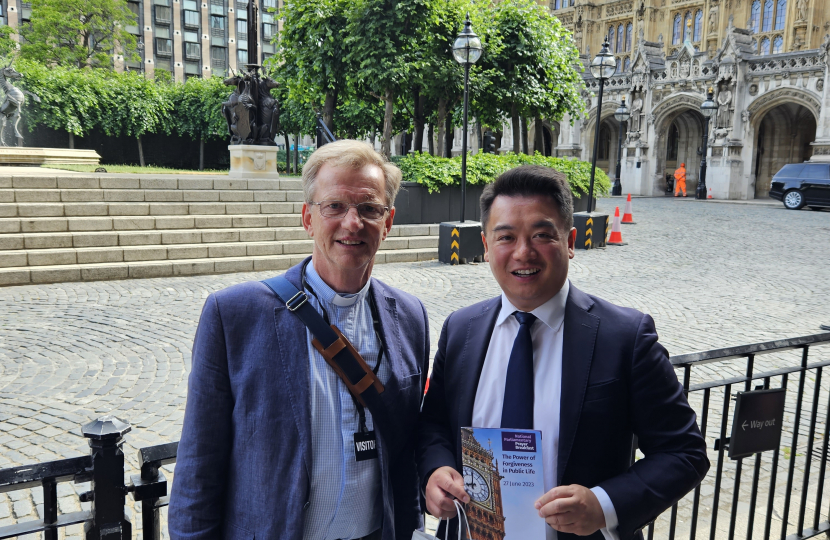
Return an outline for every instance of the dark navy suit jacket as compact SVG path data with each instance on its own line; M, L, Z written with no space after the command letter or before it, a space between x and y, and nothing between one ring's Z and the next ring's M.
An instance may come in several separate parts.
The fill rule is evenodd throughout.
M269 539L302 540L304 516L309 495L311 463L310 375L305 325L285 308L285 304L261 282L248 282L211 294L206 301L196 334L185 415L170 501L168 527L172 539ZM392 374L381 396L386 410L373 416L378 438L383 497L383 540L408 540L422 522L414 453L418 412L426 376L430 351L427 314L420 300L373 279L372 289L379 311L382 333ZM287 279L300 288L299 265L287 271Z
M659 344L652 317L631 309L619 307L582 292L571 284L565 310L558 460L558 485L601 486L608 494L618 515L620 539L625 540L641 535L640 529L697 485L709 469L705 443L664 348ZM471 425L476 391L492 332L501 306L500 296L456 311L444 323L421 416L418 451L420 473L424 486L431 472L442 465L461 469L460 428ZM631 464L633 435L645 457ZM603 539L599 530L591 538ZM560 540L572 536L560 533Z

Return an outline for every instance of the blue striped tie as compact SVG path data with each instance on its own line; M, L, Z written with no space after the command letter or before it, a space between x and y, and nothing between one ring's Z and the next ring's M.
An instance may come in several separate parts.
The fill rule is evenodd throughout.
M533 429L534 389L533 356L533 347L531 335L531 328L537 317L530 313L518 311L513 313L521 326L515 339L509 360L506 378L501 423L501 428L526 429Z

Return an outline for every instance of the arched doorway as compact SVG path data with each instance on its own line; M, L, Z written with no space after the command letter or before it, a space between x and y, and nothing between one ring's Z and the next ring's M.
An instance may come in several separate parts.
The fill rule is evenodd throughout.
M764 198L768 197L772 177L785 165L791 163L799 163L810 159L812 155L812 147L810 143L814 142L816 134L816 120L812 112L802 105L787 102L771 109L761 119L757 132L756 151L753 166L755 173L755 185L754 194L755 198Z
M597 150L597 167L605 171L613 182L616 166L618 149L619 123L613 116L609 116L601 121L599 135L599 142Z
M672 176L681 163L685 164L687 181L686 186L687 195L693 196L698 183L702 149L702 142L704 119L699 111L689 108L670 115L663 122L663 129L659 130L658 151L658 166L657 171L660 176L656 187L665 191L667 176Z
M553 138L550 130L547 126L543 126L543 136L544 140L543 144L544 154L546 156L551 156L553 152L553 147L552 142Z

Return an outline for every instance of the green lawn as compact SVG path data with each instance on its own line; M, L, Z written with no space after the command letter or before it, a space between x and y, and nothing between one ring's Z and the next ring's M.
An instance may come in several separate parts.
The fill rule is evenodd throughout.
M96 168L103 167L107 173L149 174L202 174L225 175L229 173L228 169L218 170L207 170L202 171L194 170L169 168L153 166L119 165L68 164L50 164L41 166L45 168L65 170L79 172L95 172Z

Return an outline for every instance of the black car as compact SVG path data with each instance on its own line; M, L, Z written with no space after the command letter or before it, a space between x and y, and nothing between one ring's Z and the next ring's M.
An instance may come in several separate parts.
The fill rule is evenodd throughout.
M776 173L772 179L769 195L773 199L781 200L786 208L796 210L806 206L815 209L822 207L830 207L830 163L800 163L786 165Z

